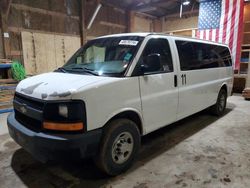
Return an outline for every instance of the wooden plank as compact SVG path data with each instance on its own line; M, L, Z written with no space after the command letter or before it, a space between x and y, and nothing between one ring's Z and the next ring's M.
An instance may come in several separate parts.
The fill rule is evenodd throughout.
M48 34L33 33L34 38L35 50L36 65L37 69L36 73L43 73L48 72L47 54L47 50L53 50L51 49L46 48L47 44L47 39L50 38L46 35Z
M62 17L69 17L73 19L79 20L79 16L75 16L69 15L59 12L47 10L45 9L37 8L21 4L13 3L12 2L11 6L19 10L28 11L39 13L47 15Z
M81 45L85 44L86 42L86 34L87 36L86 31L85 15L86 7L86 0L81 0L81 19L80 24L81 40Z
M11 56L21 56L22 55L22 51L20 50L11 50L10 53Z
M50 50L46 50L46 54L47 68L47 72L49 72L54 71L57 67L56 59L55 48L55 35L47 35L46 38L47 38L46 47L48 49L52 49Z
M250 52L250 49L244 49L242 50L240 51L242 52Z
M12 104L13 98L13 96L8 96L10 97L2 98L0 100L0 104L1 106L8 105Z
M65 45L64 36L62 36L56 35L55 38L55 49L56 65L58 67L60 67L64 65L66 61L65 54Z
M152 20L150 19L146 19L141 17L135 16L134 20L136 24L135 25L133 33L134 32L151 32L151 28Z
M65 59L66 61L70 59L69 58L80 48L80 41L78 37L64 37L65 45Z
M35 75L37 73L36 60L35 46L33 33L24 31L26 32L21 32L22 44L23 53L24 67L26 71L26 74L31 75Z
M199 14L199 10L192 10L194 11L190 11L184 12L182 13L182 17L189 16L197 16ZM173 13L175 14L170 14L160 17L166 19L175 18L179 18L180 16L180 14L178 13Z
M12 63L12 61L8 59L0 59L0 62L3 63Z
M3 35L1 27L0 28L0 57L1 59L4 58L4 51L3 40L3 36L2 38ZM1 15L0 14L0 16L1 16Z
M17 81L13 79L0 79L0 84L4 84L13 83L17 83Z
M136 16L147 19L157 19L157 17L155 16L150 15L146 13L139 12L135 12Z
M133 11L128 11L127 15L128 13L127 20L128 18L127 22L128 26L127 27L127 32L134 32L135 30L135 18L134 20L135 16L135 12Z
M175 30L167 31L163 31L163 33L171 33L180 32L189 31L196 30L199 28L190 28L186 29Z
M81 35L73 34L68 34L64 33L52 32L39 30L31 29L27 29L15 27L8 27L8 29L9 31L14 33L27 32L37 33L46 34L51 34L55 35L68 36L78 37Z
M10 12L10 6L12 2L12 0L8 0L7 4L6 13L5 12L6 16L6 17L8 21L9 10Z
M9 58L10 54L10 41L9 37L4 37L4 33L8 33L8 28L7 19L6 15L5 15L2 13L1 12L0 19L0 24L1 28L2 36L1 35L0 37L2 37L3 47L4 54L4 58Z
M80 46L80 37L65 36L57 35L46 34L36 33L22 32L23 53L24 55L24 64L27 74L33 74L31 75L48 72L52 71L61 66L65 64L65 63Z
M114 27L115 28L126 29L126 26L122 25L109 22L103 21L98 22L102 25L107 26Z
M105 6L112 7L114 11L115 11L119 12L123 14L126 14L126 11L125 10L118 7L110 3L102 1L101 4Z

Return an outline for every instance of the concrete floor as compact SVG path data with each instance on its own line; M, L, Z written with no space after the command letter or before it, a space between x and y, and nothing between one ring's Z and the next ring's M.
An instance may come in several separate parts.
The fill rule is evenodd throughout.
M127 188L132 187L137 188L156 187L154 188L166 187L238 187L249 187L250 183L250 101L246 101L240 96L231 96L229 100L226 113L223 117L219 118L208 115L206 111L197 114L167 127L153 133L143 138L143 145L138 160L130 170L124 174L114 178L106 177L99 172L94 166L91 160L80 161L76 161L64 164L42 164L36 161L26 152L13 142L6 132L5 121L6 115L0 115L0 128L2 125L0 136L0 187L20 188L23 187L47 188L54 187L67 188L71 187L75 188L82 187L117 187Z

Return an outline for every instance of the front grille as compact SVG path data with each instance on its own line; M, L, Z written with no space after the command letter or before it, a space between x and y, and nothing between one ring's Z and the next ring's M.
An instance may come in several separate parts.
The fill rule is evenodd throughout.
M41 132L42 130L42 124L41 120L35 119L35 117L30 117L22 113L16 109L14 109L15 113L15 119L25 127L35 132ZM26 97L22 95L16 93L14 99L14 104L15 102L15 101L22 104L26 105L34 109L41 111L43 110L45 103L42 102L32 98Z
M15 116L16 120L20 123L25 127L35 132L41 132L42 128L42 122L38 120L31 118L23 114L16 110L15 111Z
M21 95L17 93L16 93L14 97L14 100L19 101L17 102L25 104L35 109L41 110L42 111L44 107L45 103L37 99L35 99Z

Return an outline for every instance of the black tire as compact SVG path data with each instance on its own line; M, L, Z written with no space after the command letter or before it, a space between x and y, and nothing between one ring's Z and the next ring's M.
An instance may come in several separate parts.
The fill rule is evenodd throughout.
M220 116L224 114L227 102L227 94L226 90L222 88L219 93L217 99L216 104L211 107L211 112L213 115Z
M134 122L127 119L117 119L112 121L105 126L103 135L100 146L98 155L96 157L95 161L97 166L106 174L111 176L115 176L120 174L128 169L133 163L139 151L140 145L141 140L139 130Z

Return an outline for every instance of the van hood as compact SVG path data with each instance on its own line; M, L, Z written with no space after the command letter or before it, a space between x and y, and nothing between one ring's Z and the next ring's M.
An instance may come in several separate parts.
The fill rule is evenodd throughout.
M31 77L26 79L22 81L17 85L16 92L32 97L45 100L49 100L70 99L72 94L76 93L79 88L84 87L88 85L103 81L111 78L107 77L104 77L88 75L81 75L65 73L58 73L52 72L54 73L47 73Z

